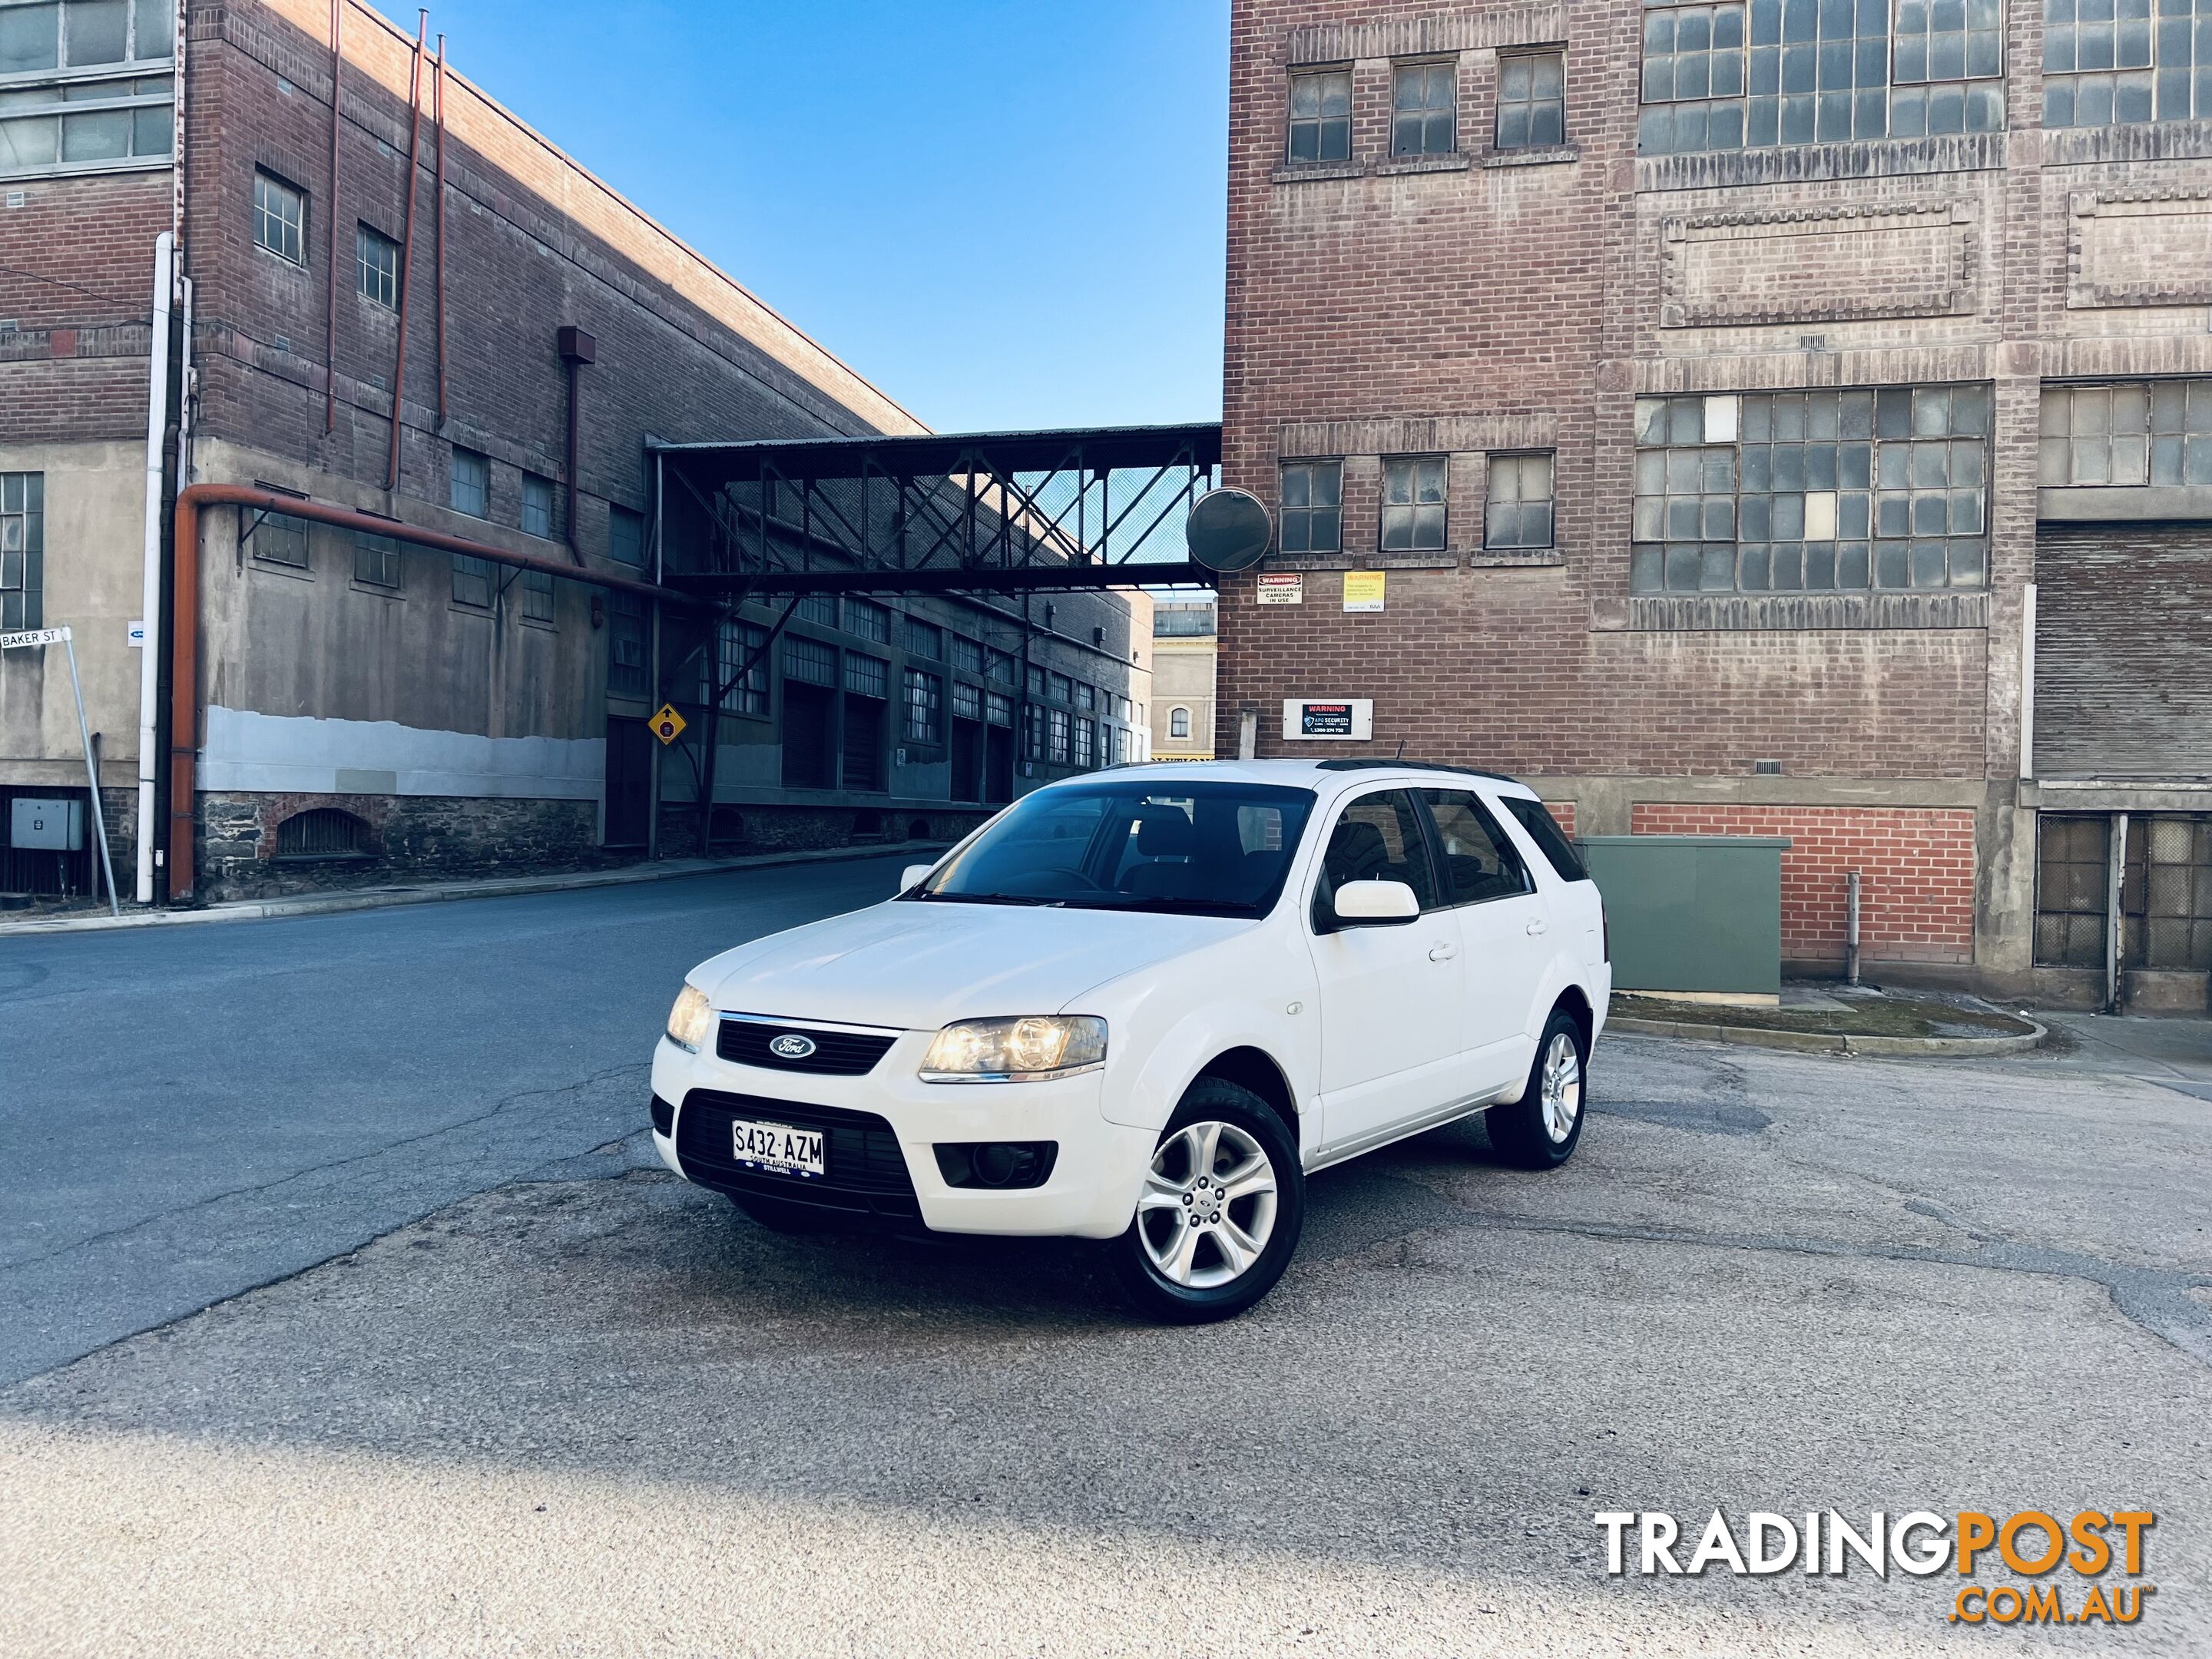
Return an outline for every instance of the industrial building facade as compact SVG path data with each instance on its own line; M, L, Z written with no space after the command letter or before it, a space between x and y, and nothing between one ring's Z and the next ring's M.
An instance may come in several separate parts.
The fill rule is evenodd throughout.
M70 626L82 665L120 888L144 848L143 881L212 899L437 874L556 868L646 854L947 837L1036 782L1144 750L1145 600L1108 591L999 598L740 595L726 612L664 606L655 592L691 552L668 533L657 454L667 444L921 433L911 416L443 65L441 51L349 0L69 0L0 6L0 631ZM0 798L82 795L79 732L58 651L0 654ZM174 696L172 507L183 489L240 485L301 508L215 505L198 513L195 684ZM83 844L70 851L0 848L0 894L84 894L96 865ZM188 779L185 878L164 864L173 768ZM665 747L647 722L667 704L686 729ZM409 541L417 532L488 550L484 558ZM163 682L142 708L142 661Z
M1346 0L1236 0L1233 18L1224 475L1274 509L1275 542L1259 568L1222 582L1219 745L1297 753L1314 744L1279 719L1286 698L1372 700L1372 750L1499 768L1534 780L1582 833L1784 834L1784 955L1800 972L1834 971L1844 961L1845 878L1861 874L1868 971L2087 1005L2203 1009L2212 949L2212 13L2185 0L2100 9L2069 0L1544 0L1422 7Z

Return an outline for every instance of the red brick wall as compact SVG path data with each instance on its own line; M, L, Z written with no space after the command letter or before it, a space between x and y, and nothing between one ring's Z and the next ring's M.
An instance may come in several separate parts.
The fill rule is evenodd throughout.
M1566 835L1571 839L1576 834L1576 803L1570 801L1545 803L1547 809Z
M1841 961L1847 941L1847 874L1861 872L1861 946L1864 960L1964 963L1972 961L1975 885L1975 824L1972 810L1725 805L1643 803L1632 807L1632 833L1791 837L1782 860L1782 925L1784 956L1799 961Z

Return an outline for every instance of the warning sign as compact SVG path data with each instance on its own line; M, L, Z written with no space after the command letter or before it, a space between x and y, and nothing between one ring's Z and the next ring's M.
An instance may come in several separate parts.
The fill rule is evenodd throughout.
M1262 574L1257 579L1256 601L1261 605L1299 605L1303 603L1303 576L1296 574Z
M687 726L687 723L672 704L665 704L650 720L651 729L665 745L672 743Z
M1346 571L1343 579L1342 610L1346 612L1380 612L1384 610L1387 573L1380 570Z

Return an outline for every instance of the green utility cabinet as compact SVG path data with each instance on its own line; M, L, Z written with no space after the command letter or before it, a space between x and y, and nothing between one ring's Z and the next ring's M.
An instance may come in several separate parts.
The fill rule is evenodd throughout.
M1791 845L1790 838L1652 835L1584 837L1578 843L1607 905L1615 990L1770 999L1778 997L1781 976L1780 881L1782 852Z

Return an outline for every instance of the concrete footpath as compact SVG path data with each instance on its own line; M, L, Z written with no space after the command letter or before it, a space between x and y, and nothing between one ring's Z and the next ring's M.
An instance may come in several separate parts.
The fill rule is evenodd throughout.
M126 908L119 918L100 911L0 923L0 938L333 914L395 906L611 887L754 869L880 859L903 854L933 861L948 842L884 843L732 857L658 860L612 869L357 889L337 892L233 902L174 910Z

